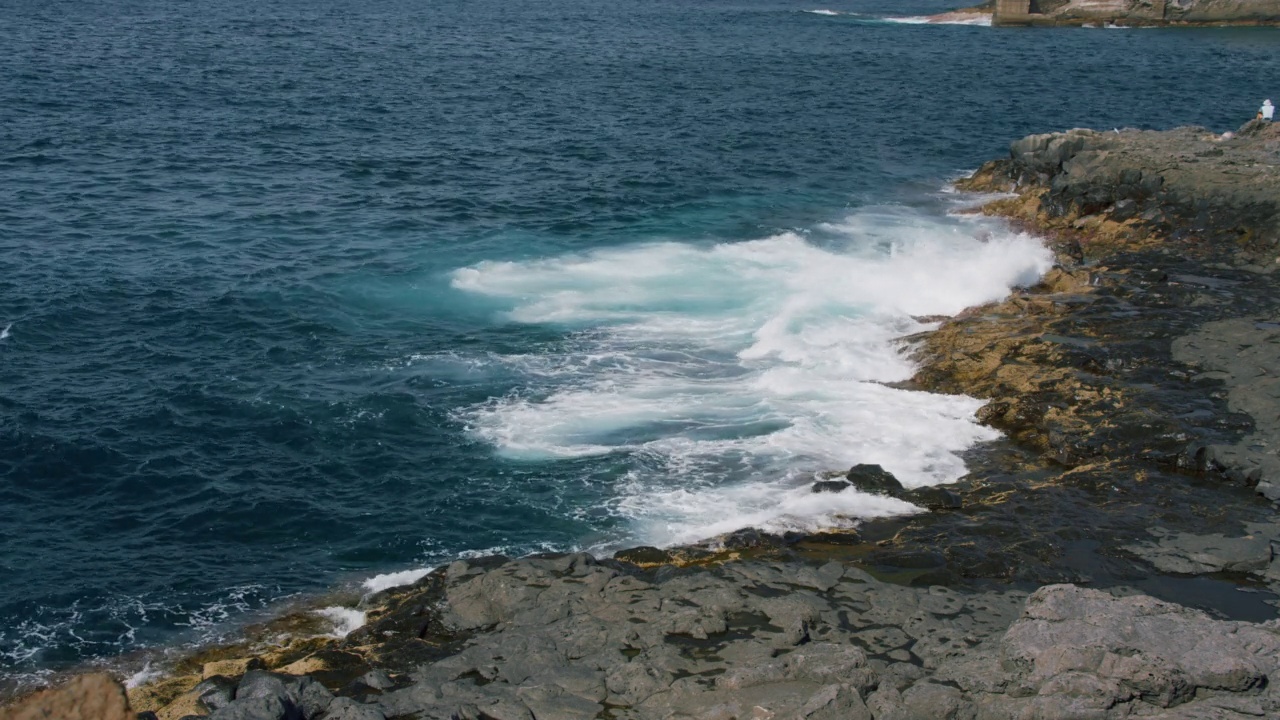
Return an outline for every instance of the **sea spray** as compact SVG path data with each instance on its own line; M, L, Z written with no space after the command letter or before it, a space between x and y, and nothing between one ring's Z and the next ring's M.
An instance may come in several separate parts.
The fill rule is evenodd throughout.
M507 395L458 411L472 433L509 459L545 463L586 456L616 455L628 466L608 510L629 522L635 541L662 544L691 542L750 525L772 531L846 526L860 519L917 511L906 502L854 492L818 498L808 491L812 473L867 462L882 464L910 488L952 482L966 471L958 453L997 434L973 420L979 400L908 391L886 385L909 378L914 369L899 338L932 327L919 316L946 315L1005 296L1013 286L1033 283L1052 263L1041 241L991 221L928 216L902 207L872 207L807 233L792 232L734 243L657 242L519 262L482 262L453 272L454 289L507 302L503 317L517 323L563 327L571 337L559 356L492 358L518 373L525 367L522 385Z

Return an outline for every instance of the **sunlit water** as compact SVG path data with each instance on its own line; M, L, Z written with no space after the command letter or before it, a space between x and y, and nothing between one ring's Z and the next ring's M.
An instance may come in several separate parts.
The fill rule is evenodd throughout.
M814 472L880 462L910 487L949 482L965 473L961 452L994 435L972 420L978 401L894 389L914 371L896 339L929 328L928 318L999 298L1042 273L1051 261L1038 241L992 222L949 213L963 200L942 191L950 177L1004 151L1011 137L1054 128L1205 124L1220 132L1246 121L1276 75L1273 31L1023 31L885 21L945 9L940 3L639 2L269 3L8 3L0 30L0 605L0 673L27 676L137 649L215 638L274 602L376 577L370 588L413 577L415 569L463 555L683 543L744 527L811 530L917 509L895 500L852 493L816 496L807 490Z

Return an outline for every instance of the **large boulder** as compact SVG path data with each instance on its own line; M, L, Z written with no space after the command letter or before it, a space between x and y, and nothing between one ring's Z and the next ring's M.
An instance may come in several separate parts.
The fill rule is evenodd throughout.
M236 688L235 700L225 707L237 706L242 701L266 698L279 701L284 710L286 718L313 718L325 711L333 700L333 693L309 676L293 676L259 670L253 670L244 674ZM240 714L245 710L236 710Z

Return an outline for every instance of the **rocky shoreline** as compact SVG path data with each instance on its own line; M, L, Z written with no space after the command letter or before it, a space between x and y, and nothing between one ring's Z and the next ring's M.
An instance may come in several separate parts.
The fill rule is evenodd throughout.
M367 623L342 638L321 635L305 612L267 625L243 644L210 649L176 663L167 678L128 690L129 711L168 720L207 715L224 720L454 718L505 720L695 718L1254 718L1280 715L1279 522L1272 502L1280 499L1280 184L1280 127L1251 123L1229 138L1192 127L1162 133L1074 131L1029 137L958 185L962 190L998 194L980 209L1047 237L1059 263L1038 285L947 321L936 331L903 340L922 364L910 387L987 398L979 418L1008 436L969 454L970 474L953 486L909 495L875 465L816 480L814 492L872 491L906 497L932 512L864 523L855 533L774 538L746 530L699 548L628 550L610 559L571 555L458 562L359 602ZM0 711L0 718L47 717L58 702L77 702L54 691ZM104 692L84 683L63 693Z
M1275 0L990 0L981 4L931 16L931 22L944 23L964 22L969 18L979 16L989 19L991 25L1001 26L1071 27L1104 25L1126 27L1213 27L1272 26L1280 23L1280 3Z

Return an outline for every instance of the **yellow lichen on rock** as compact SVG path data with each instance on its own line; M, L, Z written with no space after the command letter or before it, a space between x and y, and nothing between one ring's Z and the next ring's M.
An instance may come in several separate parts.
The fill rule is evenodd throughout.
M320 655L313 654L291 663L278 669L279 672L291 675L304 675L323 670L330 669L328 664Z
M128 690L128 698L131 705L137 712L156 711L174 701L175 698L188 691L201 681L201 675L192 674L165 678L148 684L133 688Z
M208 714L208 709L199 700L199 694L194 690L190 690L177 697L167 705L155 712L159 720L178 720L191 716L203 716Z
M214 676L237 677L248 671L265 667L263 661L257 657L246 657L241 658L221 660L205 663L202 669L202 678L207 679Z

